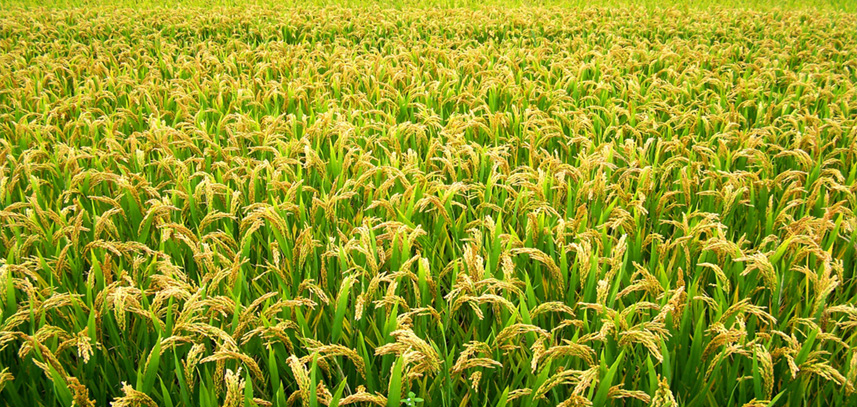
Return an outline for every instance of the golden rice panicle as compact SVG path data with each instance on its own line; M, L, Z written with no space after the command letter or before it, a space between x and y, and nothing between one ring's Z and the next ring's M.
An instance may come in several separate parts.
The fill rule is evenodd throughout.
M387 398L380 394L370 394L366 392L365 387L362 385L358 387L356 392L342 399L339 405L347 405L359 403L366 403L383 407L387 405Z
M14 376L10 373L9 372L9 368L7 367L0 371L0 392L5 387L6 383L11 381L14 380Z
M223 404L224 407L237 407L241 405L243 401L245 382L241 375L241 368L234 372L230 369L227 369L225 374L226 392L225 398Z
M658 387L651 401L650 406L655 407L677 407L679 406L670 388L669 384L665 378L658 376L659 382Z
M117 398L111 403L111 407L157 407L157 403L150 397L144 393L138 391L128 384L123 382L122 385L122 390L125 395Z
M441 365L441 360L435 349L411 330L398 330L391 333L396 342L378 347L375 351L375 355L381 355L394 354L398 356L406 356L409 362L415 363L411 370L412 373L421 373L428 372L433 374L439 372Z
M196 366L200 363L203 358L203 355L206 349L204 344L196 343L191 348L186 358L183 362L184 368L184 376L189 388L193 389L195 384L196 372Z
M93 407L96 405L94 400L89 399L89 389L81 383L77 378L73 377L68 377L67 380L69 389L72 393L73 404L76 406L85 407Z
M379 4L367 9L363 0L280 9L266 2L239 1L228 8L191 0L165 10L148 1L111 0L94 8L78 0L43 8L40 0L7 0L0 9L0 402L11 407L52 404L284 406L339 405L630 405L674 406L679 402L759 407L777 398L799 405L848 404L857 384L855 274L857 267L857 64L857 3L840 1L775 2L720 0L715 10L687 0L646 1L600 1L586 8L512 5L508 0L454 7L432 0L422 6Z
M299 361L299 360L295 355L291 355L287 360L287 364L291 369L298 387L298 390L290 396L290 400L294 397L300 398L303 406L309 406L310 394L310 389L311 383L309 373L305 365Z
M341 345L326 345L319 343L314 344L307 344L306 349L320 356L318 360L323 360L335 356L343 356L352 362L360 375L365 377L365 361L355 350ZM305 363L307 361L312 359L311 354L301 359Z
M651 401L651 397L646 393L642 391L631 391L623 389L621 384L617 385L611 386L608 392L608 397L612 399L616 399L633 398L641 401L644 403L648 403Z
M550 376L533 394L534 398L544 398L547 393L552 389L560 385L574 385L580 382L581 371L560 369L558 372Z
M471 375L469 379L471 383L471 386L474 391L478 392L479 386L480 381L482 377L482 372L480 371L476 371L471 374Z

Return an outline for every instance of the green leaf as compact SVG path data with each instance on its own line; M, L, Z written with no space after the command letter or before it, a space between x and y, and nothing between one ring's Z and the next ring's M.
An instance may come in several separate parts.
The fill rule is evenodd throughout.
M159 336L154 347L150 353L147 361L144 376L143 385L140 391L149 395L154 386L155 380L157 378L160 359L161 340Z
M606 405L609 390L613 385L613 380L623 360L625 351L623 349L619 354L614 362L609 369L604 377L600 380L598 389L593 400L593 405L597 407Z
M402 390L402 376L403 372L404 358L400 356L397 360L392 372L392 374L388 388L387 403L387 407L400 407Z
M317 373L318 369L317 365L318 353L313 353L312 361L310 369L309 407L318 407L317 390Z
M338 407L342 394L347 383L347 382L343 380L337 387L332 396L330 403L328 407Z
M344 316L347 309L350 291L353 281L352 277L346 277L341 284L340 291L336 303L336 309L331 330L331 339L332 343L337 343L341 334Z
M804 341L803 345L799 353L795 358L795 363L799 366L806 361L809 355L813 348L816 337L819 333L819 329L817 328L810 333Z
M506 407L506 405L508 401L508 397L510 390L511 389L507 386L504 390L502 394L500 395L498 403L495 405L498 407Z
M164 400L164 403L166 407L173 407L174 405L171 398L170 393L170 392L167 388L163 380L164 379L160 379L161 394Z
M57 396L60 400L63 406L67 407L72 405L73 398L65 380L60 373L56 371L54 367L48 364L49 370L50 368L51 379L53 383L53 387Z

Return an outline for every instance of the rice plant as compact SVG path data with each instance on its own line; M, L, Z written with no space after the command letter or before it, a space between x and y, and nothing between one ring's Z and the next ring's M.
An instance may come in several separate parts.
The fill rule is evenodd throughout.
M857 34L855 13L827 8L578 7L475 5L464 7L298 5L287 9L269 4L168 8L121 3L51 7L21 3L0 9L0 404L11 406L298 406L817 406L857 404Z

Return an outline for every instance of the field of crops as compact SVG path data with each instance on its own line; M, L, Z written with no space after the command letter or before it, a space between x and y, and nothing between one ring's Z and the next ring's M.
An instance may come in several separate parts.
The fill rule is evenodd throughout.
M517 8L187 7L11 8L0 10L0 387L0 406L389 406L840 406L857 404L857 16L843 12L805 10L591 8Z

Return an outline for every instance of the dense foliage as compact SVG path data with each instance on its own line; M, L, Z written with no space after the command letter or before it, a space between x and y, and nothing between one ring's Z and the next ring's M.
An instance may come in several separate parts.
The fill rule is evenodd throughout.
M763 406L844 405L857 403L857 319L855 267L857 252L857 18L852 14L786 10L764 11L615 8L415 9L308 8L12 8L0 12L0 401L9 406L318 406L322 405L437 406Z

